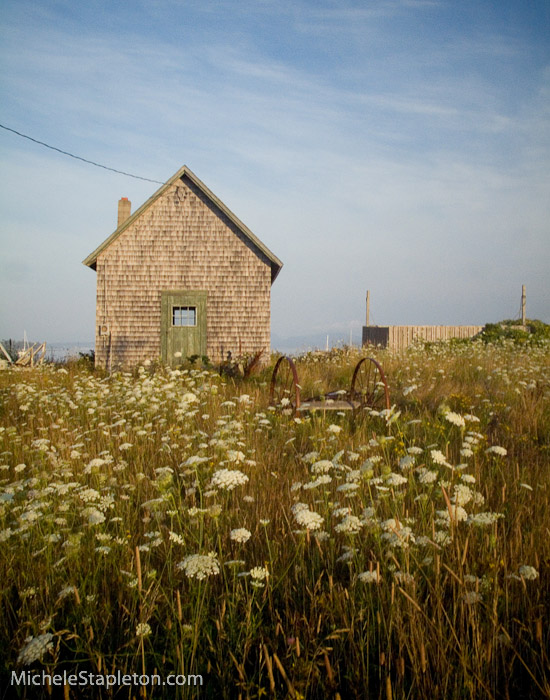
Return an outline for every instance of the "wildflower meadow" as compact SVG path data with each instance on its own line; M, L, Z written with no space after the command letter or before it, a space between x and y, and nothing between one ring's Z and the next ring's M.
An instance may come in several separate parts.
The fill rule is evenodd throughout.
M150 366L108 375L74 363L0 373L0 649L3 698L243 698L524 699L550 698L550 344L530 347L506 341L497 344L473 342L416 347L398 355L388 351L348 349L308 353L296 359L304 395L349 386L353 366L362 355L375 356L387 372L392 408L384 411L291 413L285 406L269 406L270 367L245 380L226 377L207 367L183 364L177 370ZM40 687L13 683L14 674L21 681L40 673L53 678ZM72 684L66 674L95 674L96 684ZM121 675L137 679L133 684L120 684ZM139 682L156 674L161 684ZM178 685L166 686L168 676L180 678ZM117 675L117 683L96 682Z

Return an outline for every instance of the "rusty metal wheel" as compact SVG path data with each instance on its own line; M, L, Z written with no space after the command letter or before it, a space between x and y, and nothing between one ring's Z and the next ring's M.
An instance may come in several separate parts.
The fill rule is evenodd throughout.
M367 407L376 410L390 409L390 399L388 386L385 375L381 366L377 361L372 358L367 357L361 359L356 366L353 374L351 386L350 397L351 401L358 401L361 409Z
M290 357L282 356L276 361L271 380L270 389L270 404L283 412L287 414L295 415L300 407L300 389L296 367L294 362Z

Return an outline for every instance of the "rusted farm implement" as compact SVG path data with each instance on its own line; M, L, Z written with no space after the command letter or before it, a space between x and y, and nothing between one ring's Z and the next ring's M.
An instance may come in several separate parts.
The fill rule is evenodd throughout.
M377 361L369 357L362 358L355 366L349 390L343 389L329 391L323 395L302 399L298 373L294 361L289 356L281 356L276 362L271 379L270 390L270 405L294 416L302 412L315 411L351 411L355 413L367 408L379 411L385 409L390 409L390 401L388 385L383 369Z

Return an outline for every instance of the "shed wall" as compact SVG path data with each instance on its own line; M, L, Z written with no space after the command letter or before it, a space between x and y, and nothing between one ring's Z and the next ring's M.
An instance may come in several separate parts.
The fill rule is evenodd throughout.
M157 360L161 353L161 292L168 290L205 290L207 294L207 354L214 362L224 358L229 350L233 356L270 349L270 306L271 268L268 260L189 179L185 178L177 181L97 257L96 364L102 367L132 366L147 360Z
M483 331L483 326L470 326L390 326L386 327L376 326L363 326L363 346L370 343L396 350L401 350L418 341L435 342L449 340L453 338L470 338Z

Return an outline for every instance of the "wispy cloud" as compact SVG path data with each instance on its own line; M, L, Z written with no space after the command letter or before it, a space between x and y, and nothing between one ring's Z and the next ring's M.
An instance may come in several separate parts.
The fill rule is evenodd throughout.
M549 121L550 69L529 58L531 49L519 33L512 42L492 29L466 35L447 23L445 41L437 37L422 42L425 16L445 10L438 2L379 2L371 6L298 3L188 3L186 21L205 24L182 26L182 41L167 23L181 3L139 4L129 28L64 25L51 7L30 27L13 18L3 28L3 117L6 123L74 153L155 179L166 179L185 162L286 262L273 291L273 326L280 333L297 333L305 328L347 328L362 317L366 287L374 293L373 313L379 322L480 322L496 314L508 287L526 281L542 299L549 249L550 153ZM52 262L63 251L56 278L70 280L76 298L87 299L88 312L72 304L70 322L83 338L93 316L93 274L79 266L81 259L113 230L116 199L124 193L138 207L156 186L128 182L73 164L2 134L4 169L10 186L3 190L3 240L17 232L20 243L12 249L13 269L55 287L36 253L47 239ZM49 316L47 295L34 294L36 318ZM477 302L486 285L492 289L484 307ZM540 301L538 315L550 307ZM51 293L58 306L63 296Z

